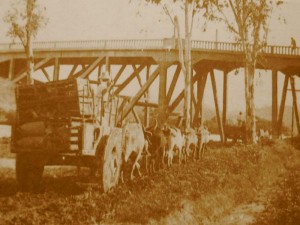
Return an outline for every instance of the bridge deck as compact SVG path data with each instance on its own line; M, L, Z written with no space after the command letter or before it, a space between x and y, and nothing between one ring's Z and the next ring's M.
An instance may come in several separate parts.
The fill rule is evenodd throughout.
M176 43L174 39L153 39L151 40L102 40L70 41L42 42L34 42L33 47L35 51L48 50L86 50L90 49L113 50L162 50L166 49L170 50L176 48ZM241 44L236 43L224 42L220 42L204 41L192 40L192 50L209 50L231 52L242 52L242 48ZM294 50L289 46L283 46L267 45L262 48L261 52L265 54L278 55L300 56L300 48L298 47ZM23 51L23 47L21 43L14 43L8 44L0 44L0 53L11 52L16 52Z
M119 121L123 120L130 112L134 112L134 106L146 106L144 118L146 125L150 114L147 107L156 107L160 120L164 121L174 112L184 97L183 89L173 101L173 94L181 69L178 63L178 47L175 39L155 39L151 40L103 40L79 41L37 42L33 43L35 63L35 71L40 70L40 75L45 78L45 82L60 79L60 65L72 65L68 77L89 78L92 72L98 70L98 76L100 76L102 65L122 65L117 74L113 78L115 95L120 94L135 77L141 87L133 97L129 99L124 98L118 110L121 114ZM213 88L216 113L221 135L223 132L223 123L226 124L226 119L221 123L216 90L216 85L214 72L215 68L224 72L223 96L227 96L227 76L230 71L244 66L244 61L242 45L237 43L203 41L193 40L191 44L192 50L192 61L195 74L191 80L193 88L197 84L197 95L192 94L191 117L195 123L202 114L202 100L207 77L210 75ZM257 62L257 69L272 69L272 129L280 134L288 84L290 79L291 88L295 89L293 75L300 76L300 48L293 49L289 46L278 46L266 45L261 50L261 54ZM0 76L7 77L15 82L26 83L26 57L23 46L19 43L12 44L0 44ZM152 104L146 101L141 101L142 96L148 96L149 87L159 75L158 91L158 103ZM278 117L277 74L279 70L285 75L285 79L280 108ZM170 86L167 91L167 82L168 68L172 65L178 65L174 72ZM126 66L133 67L133 72L123 82L117 81L123 74ZM226 118L226 111L227 97L223 97L223 118ZM141 79L140 72L146 67L146 78L144 84ZM296 95L294 90L293 103L296 107L297 102ZM151 74L150 68L153 64L157 67ZM50 72L46 70L49 66L54 69ZM297 123L300 131L300 123L298 118Z

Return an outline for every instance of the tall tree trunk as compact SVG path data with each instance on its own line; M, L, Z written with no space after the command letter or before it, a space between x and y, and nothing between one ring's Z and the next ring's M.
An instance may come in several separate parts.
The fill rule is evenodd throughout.
M254 92L254 76L255 68L254 63L250 63L249 61L246 61L245 66L245 89L246 109L246 132L247 132L246 136L250 139L250 143L256 143L256 124L255 113Z
M34 0L27 0L27 15L26 32L26 36L25 49L27 61L27 83L32 85L33 81L34 65L34 61L32 45L32 37L31 39L32 31L31 27L32 25L32 16L33 4Z
M188 0L186 0L185 3L185 50L184 55L185 73L185 77L184 98L184 109L185 127L186 129L190 128L190 124L191 118L190 120L191 100L191 89L190 85L191 79L191 37L189 27L189 5Z
M33 78L34 68L34 64L33 51L31 45L32 44L28 42L26 46L25 45L26 57L27 65L26 69L27 75L27 84L31 84L33 83L33 79L32 76Z

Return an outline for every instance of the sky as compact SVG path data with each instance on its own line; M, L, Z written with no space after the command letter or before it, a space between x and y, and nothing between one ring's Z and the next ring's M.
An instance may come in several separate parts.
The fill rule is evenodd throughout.
M49 20L47 26L39 32L36 41L88 40L111 39L146 39L172 37L173 33L173 26L169 19L164 13L161 6L147 4L141 0L50 0L40 0L40 4L46 8L46 14ZM270 24L270 28L268 44L286 45L290 45L290 37L294 37L299 44L300 42L300 4L299 0L289 0L280 11L274 11L274 19ZM235 76L233 71L229 76L229 89L228 97L230 100L228 104L229 111L244 111L245 107L244 100L244 80L242 72ZM195 20L192 39L199 40L216 40L216 30L218 34L217 40L222 41L230 41L231 35L229 35L223 25L209 24L205 32L201 29L204 21L199 18ZM271 104L271 71L257 71L256 76L256 107L262 107ZM0 0L0 44L12 41L7 35L8 26L1 19L9 9L12 0ZM204 104L214 106L210 80L209 78L204 97ZM223 80L220 72L216 71L219 101L221 105ZM281 95L283 76L279 74L279 103ZM176 8L168 5L169 11L174 15L180 11ZM154 86L152 89L152 99L157 98L157 92ZM276 19L280 14L286 19L286 24ZM291 105L292 101L289 93L287 100L286 105ZM134 85L129 87L128 93L134 94L132 90L135 90ZM300 89L300 82L297 78L296 83L297 88ZM182 14L179 13L180 22L182 22ZM183 31L183 24L181 23L181 30Z

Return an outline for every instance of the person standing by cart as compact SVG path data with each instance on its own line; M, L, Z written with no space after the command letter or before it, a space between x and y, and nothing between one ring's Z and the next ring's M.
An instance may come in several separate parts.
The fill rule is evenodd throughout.
M109 77L107 72L105 71L106 72L102 72L98 79L98 84L96 92L94 97L94 104L95 108L94 111L95 117L99 119L99 114L100 116L100 121L103 116L104 116L105 108L105 104L108 100L108 95L110 84L110 77Z

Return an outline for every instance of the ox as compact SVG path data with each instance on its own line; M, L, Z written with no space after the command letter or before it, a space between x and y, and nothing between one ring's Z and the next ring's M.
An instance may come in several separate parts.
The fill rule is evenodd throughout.
M141 176L140 169L139 161L141 157L143 150L147 150L147 143L145 140L144 130L141 124L132 123L128 123L123 126L122 131L122 158L123 164L126 164L129 160L129 159L133 161L132 167L131 168L130 177L131 181L134 177L134 170L137 169L138 175ZM125 165L123 165L122 168L122 174L123 174ZM123 179L123 175L122 176L122 181Z
M189 128L185 133L185 143L182 154L183 155L183 159L185 162L186 163L189 156L192 151L193 153L193 160L195 159L196 151L197 153L198 142L198 138L195 130L191 128Z
M185 140L184 136L178 128L175 128L171 127L166 129L167 143L168 147L166 152L167 160L167 164L169 168L172 164L175 150L178 150L179 164L181 164L182 158L182 150L185 144Z
M201 135L200 142L200 149L199 147L200 154L200 158L202 159L206 150L207 150L207 144L209 141L209 136L210 134L206 126L202 127L200 129L200 137Z
M149 153L148 157L146 159L146 169L148 173L152 173L155 172L155 168L160 168L161 164L164 168L164 161L165 149L167 144L167 140L165 134L165 130L164 130L157 126L157 122L155 119L155 124L154 126L147 129L150 133L146 134L146 135L149 145L148 149Z

